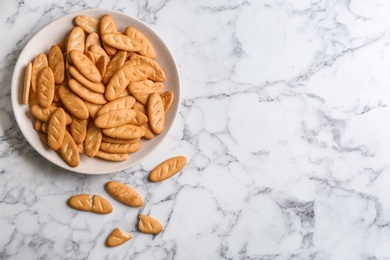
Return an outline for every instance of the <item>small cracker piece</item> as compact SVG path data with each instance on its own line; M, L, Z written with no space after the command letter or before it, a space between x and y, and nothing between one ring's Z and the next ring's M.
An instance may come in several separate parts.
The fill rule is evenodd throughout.
M132 234L128 232L125 232L121 230L118 228L117 228L113 230L107 238L105 244L106 242L106 246L111 247L115 247L120 245L126 242L132 238Z
M139 217L138 227L141 232L149 234L156 234L160 233L163 229L163 227L161 223L157 220L149 216L142 214L140 214Z
M100 214L108 214L112 212L113 210L111 203L104 198L98 195L94 195L92 200L92 204L91 211L92 212Z
M69 206L77 210L86 211L90 211L92 207L92 202L90 194L77 194L79 195L75 195L69 198L67 202L68 206Z

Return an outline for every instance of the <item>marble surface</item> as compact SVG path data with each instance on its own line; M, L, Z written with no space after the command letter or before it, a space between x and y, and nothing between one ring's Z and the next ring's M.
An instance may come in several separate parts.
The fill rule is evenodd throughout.
M41 0L2 0L0 11L0 220L0 259L299 259L390 259L390 73L390 1L348 1L254 1L204 1L155 0L149 1L119 0L107 1ZM117 10L137 17L155 29L169 46L179 66L182 82L182 97L179 115L168 137L152 155L132 168L108 175L88 176L65 171L42 158L24 139L14 119L10 98L13 67L22 49L35 33L55 19L74 11L91 8ZM103 184L110 180L120 180L136 188L145 197L145 207L130 209L112 199L114 210L109 216L78 212L66 206L66 200L74 194L83 193L99 194L107 197ZM149 183L146 178L150 170L163 159L178 154L188 157L188 164L180 174L162 183ZM165 228L164 232L155 236L140 233L135 226L138 213L146 213L160 220ZM133 239L117 248L106 248L103 241L116 226L133 233Z

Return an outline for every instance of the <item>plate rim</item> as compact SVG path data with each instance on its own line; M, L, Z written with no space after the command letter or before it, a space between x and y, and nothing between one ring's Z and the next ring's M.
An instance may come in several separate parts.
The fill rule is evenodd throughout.
M17 59L13 70L11 82L11 98L12 110L17 124L24 138L35 151L51 163L61 168L72 172L89 175L101 175L113 173L125 170L145 160L151 153L155 151L168 136L178 116L181 103L181 79L178 65L171 51L166 43L156 31L147 24L138 18L120 11L105 9L86 9L72 12L57 18L47 24L34 35L29 40L23 48ZM54 24L59 23L63 20L73 21L74 17L78 15L103 15L107 13L112 15L115 21L115 15L120 16L125 19L129 19L148 29L148 32L140 31L145 34L151 34L158 40L158 44L162 46L166 51L162 54L167 57L174 70L173 74L177 81L177 93L175 93L175 102L169 112L171 112L171 122L168 129L165 129L163 133L148 142L152 142L155 144L144 155L130 162L123 161L120 167L117 162L111 162L98 159L103 163L112 164L112 169L105 169L101 171L93 171L83 170L78 167L71 167L64 162L62 158L58 156L59 160L52 160L48 153L58 153L47 148L42 144L41 148L36 147L25 132L27 131L26 127L22 125L23 118L17 113L16 109L20 109L20 106L29 106L21 103L21 99L19 91L23 89L22 80L24 77L24 68L26 67L21 64L22 58L33 40ZM33 121L31 121L31 130L35 132L33 128ZM22 115L29 120L28 115ZM85 159L85 155L79 155ZM34 53L34 57L39 53ZM35 139L39 139L38 134ZM159 60L157 55L156 60ZM34 116L30 115L31 119ZM40 139L38 142L42 142Z

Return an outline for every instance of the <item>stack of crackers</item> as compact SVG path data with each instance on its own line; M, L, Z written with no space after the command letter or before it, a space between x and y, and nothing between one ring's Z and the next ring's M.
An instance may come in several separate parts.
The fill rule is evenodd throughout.
M171 91L164 91L165 73L155 60L156 52L152 45L142 32L130 26L126 27L125 32L118 32L114 19L106 13L99 19L91 16L81 15L74 18L75 25L63 41L51 47L48 53L40 53L27 65L24 83L23 104L29 104L31 114L35 117L34 128L44 142L52 149L59 152L66 163L73 168L80 164L80 153L84 153L89 157L96 157L111 161L125 161L129 154L141 149L141 138L148 140L163 132L165 123L165 115L172 103L175 94Z

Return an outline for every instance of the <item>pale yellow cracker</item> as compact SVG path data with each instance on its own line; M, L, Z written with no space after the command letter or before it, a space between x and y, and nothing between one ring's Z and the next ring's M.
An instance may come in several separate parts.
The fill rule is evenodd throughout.
M33 92L36 92L37 87L36 86L37 76L40 71L45 67L48 66L48 60L46 54L42 53L41 53L37 55L33 61L32 65L31 80L31 87Z
M37 78L37 95L38 101L41 106L45 108L47 108L52 104L54 96L55 89L55 85L54 76L52 70L48 67L46 66L38 73Z
M128 64L125 63L112 77L106 87L105 97L107 101L111 101L119 97L126 88L130 82L131 76L132 78L133 69L132 65Z
M130 52L136 52L140 50L141 50L142 46L140 43L134 40L128 36L123 34L117 33L105 33L107 34L103 34L101 38L104 43L119 50L122 50Z
M94 17L85 15L79 15L75 17L74 22L75 22L77 26L81 27L86 33L95 33L99 32L100 23L98 19Z
M142 146L141 142L137 142L128 144L121 144L105 142L102 141L100 146L100 150L105 152L112 153L133 153L139 150Z
M149 123L150 127L154 134L159 134L163 131L165 124L165 116L164 107L163 103L159 94L155 93L151 94L148 100L148 104L147 108Z
M160 233L163 229L163 227L161 223L155 219L149 216L142 214L140 214L139 217L138 227L141 232L149 234L156 234Z
M87 88L74 79L70 79L68 82L70 88L73 92L84 100L85 100L92 103L99 104L103 105L103 104L107 103L107 102L103 94L92 91Z
M142 48L137 52L140 54L149 58L153 59L156 57L156 53L154 48L153 46L146 36L140 31L133 27L129 26L125 28L125 34L131 38L140 42L142 46Z
M165 113L168 111L171 106L172 102L173 104L174 97L174 93L171 91L169 90L165 92L161 94L160 94L162 101L164 105L164 109Z
M77 146L74 141L70 134L66 130L65 134L64 139L59 149L60 152L64 160L68 165L72 167L76 167L79 165L80 161L80 157Z
M86 136L88 124L88 119L81 120L76 117L74 117L73 116L72 121L70 124L70 133L74 140L76 144L80 144L84 142Z
M31 86L31 82L32 66L32 62L28 63L25 70L24 83L23 88L23 92L22 103L24 104L28 104L29 97Z
M125 109L130 109L134 106L135 102L135 98L131 96L125 96L127 97L122 97L106 103L106 104L101 107L97 113L97 115L100 115L111 111Z
M49 51L48 58L48 65L52 70L54 75L55 83L56 84L61 84L65 79L65 62L63 54L61 50L57 45L53 45L50 49Z
M86 52L85 51L85 34L84 30L81 27L77 26L73 28L68 35L67 40L66 48L66 52L69 53L73 50L76 50L82 53Z
M132 234L128 232L125 232L121 230L118 228L117 228L113 230L107 238L105 244L106 242L106 246L111 247L115 247L120 245L126 242L132 238Z
M106 72L103 77L102 82L105 84L107 84L110 80L113 75L123 66L126 60L127 52L125 51L118 51L112 58L107 66L107 68Z
M95 65L85 54L81 52L76 50L72 50L69 54L70 59L74 65L77 69L84 77L93 82L100 82L101 80L101 76L98 69L97 69Z
M48 140L48 144L51 149L55 150L59 149L63 142L66 130L66 118L64 110L61 108L56 108L53 113L52 113L48 122L47 136Z
M102 128L110 128L117 127L121 126L130 122L135 118L136 114L135 110L131 109L123 109L119 110L115 110L105 113L101 114L97 116L94 122L97 127Z
M127 185L121 182L115 181L109 181L105 186L108 193L113 197L119 201L129 206L134 207L140 207L144 205L144 201L142 196L134 189Z
M100 128L96 127L93 121L94 120L91 120L88 126L88 127L85 140L85 145L84 147L86 155L91 158L95 156L99 149L102 138L102 132Z
M128 159L128 155L127 153L121 154L109 153L99 150L98 150L95 156L101 159L109 161L118 162L124 161Z
M102 133L108 136L113 138L126 139L133 139L143 137L145 133L145 130L140 127L134 125L128 124L117 127L102 129Z
M186 157L182 156L177 156L166 160L157 166L150 172L149 176L149 180L153 182L157 182L162 181L169 178L173 176L179 172L183 169L187 162L187 161Z
M89 113L86 105L82 99L72 92L68 87L64 85L60 85L58 89L59 96L62 102L69 112L76 117L80 119L88 119L89 115Z
M70 66L68 70L71 76L81 84L85 87L89 89L94 92L102 94L105 92L105 86L100 82L95 83L90 81L81 74L74 66Z

